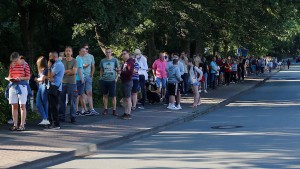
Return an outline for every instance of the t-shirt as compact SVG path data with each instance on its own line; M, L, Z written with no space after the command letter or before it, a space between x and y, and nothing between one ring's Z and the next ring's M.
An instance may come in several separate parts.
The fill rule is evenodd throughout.
M86 55L82 57L81 56L83 63L84 64L88 64L89 66L83 69L83 72L85 76L89 76L91 75L91 71L92 65L96 64L95 63L94 58L94 56L90 54L88 54Z
M140 67L138 63L135 61L134 66L134 72L132 76L132 80L139 80L139 73L138 72Z
M15 64L13 67L11 64L9 71L9 76L12 78L29 77L31 76L30 73L30 68L28 64L28 63L25 62L21 64Z
M76 57L78 68L76 72L76 81L80 81L79 70L80 68L82 73L82 78L84 78L83 62L82 57L78 56Z
M106 81L114 81L116 78L116 73L115 69L119 67L119 63L117 59L115 58L113 58L109 60L105 58L101 60L99 66L103 73L101 79L101 80Z
M165 60L161 61L162 60L159 59L155 60L155 61L152 66L152 69L154 69L156 74L156 77L161 78L165 78L163 79L167 78L167 72L166 70L167 66L167 62Z
M48 76L48 68L44 68L43 71L38 74L38 78L42 77L43 76ZM48 82L48 81L46 78L44 82L40 82L39 84L47 84Z
M65 70L72 70L74 68L78 68L77 61L77 60L73 58L71 61L67 61L66 59L62 60L62 62L64 66ZM64 74L63 81L63 83L68 84L76 84L76 74L74 75L70 75Z
M51 82L51 84L57 86L60 92L61 90L62 92L62 85L61 85L63 77L64 77L64 73L65 69L63 63L59 60L57 60L51 67L50 69L53 74L54 74L53 78L53 82Z
M233 65L232 63L232 71L235 71L236 72L238 68L238 66L235 62Z

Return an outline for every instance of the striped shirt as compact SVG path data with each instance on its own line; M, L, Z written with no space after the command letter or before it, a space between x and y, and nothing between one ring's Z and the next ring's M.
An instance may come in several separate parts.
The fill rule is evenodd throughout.
M15 64L14 66L10 65L9 74L10 77L13 78L25 77L29 77L31 76L30 73L30 68L28 64L28 63L25 62L21 64Z
M140 67L138 63L136 62L135 61L134 68L134 72L132 76L132 80L139 80L139 76L138 72Z

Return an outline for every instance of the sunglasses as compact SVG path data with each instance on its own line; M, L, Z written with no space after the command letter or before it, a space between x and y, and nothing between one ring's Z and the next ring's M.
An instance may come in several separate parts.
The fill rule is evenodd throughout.
M89 50L89 48L84 48L87 50Z

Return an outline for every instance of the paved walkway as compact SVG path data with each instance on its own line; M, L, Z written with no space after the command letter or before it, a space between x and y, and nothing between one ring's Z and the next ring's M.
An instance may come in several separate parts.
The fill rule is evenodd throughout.
M147 105L145 110L139 110L133 111L133 120L124 120L118 119L113 116L101 116L79 117L76 125L69 123L62 123L62 129L58 131L56 130L44 130L43 128L28 124L26 132L11 132L6 129L10 126L0 126L0 168L23 168L27 167L34 168L44 167L68 160L75 156L85 155L98 149L103 149L125 143L157 132L176 125L183 122L191 120L214 109L226 104L239 94L257 86L263 82L269 76L246 79L243 83L235 84L225 87L220 87L216 90L210 90L208 94L201 94L203 104L197 109L190 108L192 101L191 95L183 98L183 110L177 111L169 111L163 104ZM123 109L119 107L119 113L123 113ZM99 108L98 112L103 112Z

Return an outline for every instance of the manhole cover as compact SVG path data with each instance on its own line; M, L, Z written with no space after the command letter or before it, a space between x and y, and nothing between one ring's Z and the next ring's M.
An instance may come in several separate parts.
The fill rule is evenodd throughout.
M244 126L232 125L226 125L222 126L216 126L210 127L213 129L230 129L241 128Z

